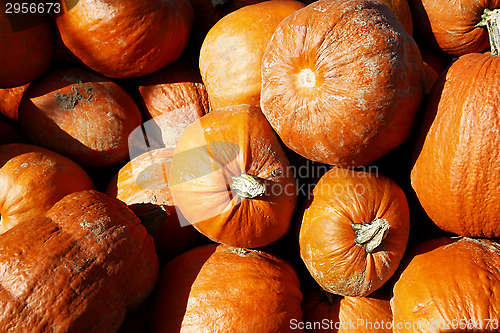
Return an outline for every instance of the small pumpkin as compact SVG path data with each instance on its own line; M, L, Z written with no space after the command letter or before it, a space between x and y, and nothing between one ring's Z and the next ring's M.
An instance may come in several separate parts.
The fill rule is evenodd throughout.
M93 182L84 170L73 161L49 150L28 144L18 143L0 145L0 214L1 218L0 227L0 235L22 222L42 216L58 201L68 194L85 190L90 190L94 188Z
M159 266L152 239L131 211L121 202L97 191L83 191L67 195L55 204L44 216L32 220L26 219L10 230L0 235L0 325L4 332L117 332L128 311L138 307L151 292L158 277Z
M29 89L25 92L19 107L19 122L22 130L34 143L64 155L85 166L96 167L113 165L125 161L128 157L128 138L131 132L141 124L141 115L138 107L134 100L123 88L106 78L88 71L76 68L60 68L48 73L35 82L31 83Z
M392 333L392 312L390 304L390 298L386 293L378 291L365 297L342 297L330 294L319 288L315 288L304 294L304 299L302 305L303 318L305 331L313 333Z
M169 179L171 193L175 203L189 222L198 230L213 241L234 246L249 248L265 246L279 239L290 229L292 216L297 200L296 182L288 160L278 140L259 108L248 105L240 105L212 111L187 127L182 134L173 154Z
M467 331L498 332L500 317L500 244L486 239L456 238L443 237L422 242L409 254L407 262L394 285L391 302L394 324L393 331L397 333L408 332L443 332L447 331L460 332Z
M56 35L54 27L48 15L35 13L15 13L15 4L22 4L19 2L0 1L0 64L2 64L0 71L0 88L11 88L27 84L47 71L52 64L56 46ZM10 13L6 12L10 9Z
M282 259L263 251L250 250L222 245L211 244L193 249L181 255L170 262L161 270L159 281L151 300L151 315L150 324L152 333L223 332L237 332L241 333L302 332L291 328L290 323L293 319L300 321L302 296L297 275L291 265Z
M314 161L345 167L355 167L372 163L402 143L408 136L424 93L423 88L422 58L412 37L406 33L393 12L385 5L378 1L364 0L339 0L327 1L319 0L301 9L283 20L276 29L262 58L262 76L261 109L273 128L288 147L305 157Z
M498 98L500 81L496 73L500 68L500 57L489 54L472 53L459 57L442 76L429 98L426 108L426 119L420 134L421 138L415 151L416 159L411 172L411 183L421 205L431 220L443 230L459 235L471 237L500 237L500 206L497 200L500 196L500 164L495 157L499 154L500 136L500 122L497 110L500 106L500 102Z
M23 95L25 91L29 85L29 83L16 87L0 89L0 113L10 119L16 121L18 120L18 109Z
M359 171L337 168L333 168L324 174L313 189L312 198L307 205L303 215L299 236L300 254L305 264L312 276L324 290L333 294L345 296L366 296L382 286L395 272L406 248L409 234L409 208L404 192L395 182L388 178L369 171Z
M197 63L187 55L161 70L139 80L139 89L141 104L144 109L147 121L143 125L149 140L157 140L155 148L165 147L174 148L182 132L188 125L210 111L210 106L206 89L202 82Z
M61 11L56 17L56 23L62 39L67 48L89 67L103 75L115 78L123 78L141 76L151 73L173 62L179 57L186 46L192 24L193 14L192 8L188 0L141 0L111 1L81 0L77 1L61 1Z
M161 262L165 262L192 248L199 238L199 232L189 224L183 223L184 219L176 208L170 193L168 178L173 150L169 148L163 148L144 153L134 158L122 167L108 185L106 194L123 202L139 217L154 239L157 252Z
M260 107L261 75L261 60L265 49L277 25L286 17L305 6L302 2L290 0L274 1L266 1L240 8L222 18L210 30L204 40L200 52L200 71L210 99L211 104L214 109L241 104L248 104Z

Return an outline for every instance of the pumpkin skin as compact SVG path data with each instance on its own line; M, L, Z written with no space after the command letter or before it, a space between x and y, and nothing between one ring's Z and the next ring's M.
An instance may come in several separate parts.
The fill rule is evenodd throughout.
M60 153L85 166L98 167L113 165L126 160L128 156L128 138L131 132L141 124L141 116L138 106L129 94L122 88L115 83L99 75L83 70L75 68L62 68L51 72L31 84L22 99L19 108L19 122L22 130L34 143Z
M500 319L500 246L496 242L485 239L455 238L438 238L419 244L408 257L408 263L404 268L394 285L391 303L394 319L393 332L441 332L448 331L461 332L470 331L491 332L497 332ZM404 327L403 323L420 323L422 327Z
M193 18L192 8L188 0L129 0L123 1L89 0L61 1L62 12L56 16L56 21L62 40L68 49L72 52L86 65L105 76L116 78L123 78L141 76L151 73L173 62L179 57L186 46Z
M147 152L136 157L123 166L109 184L106 190L106 194L123 202L140 218L142 223L148 228L153 228L153 230L148 230L153 236L160 261L165 262L190 249L196 244L199 234L191 225L180 225L183 218L178 216L179 212L174 205L168 185L168 177L173 150L168 147Z
M158 284L151 301L151 333L226 332L252 333L291 332L304 332L300 330L291 330L290 325L291 319L301 320L300 304L302 297L299 287L299 280L292 266L285 261L263 251L248 250L221 245L212 244L196 248L179 256L162 268Z
M93 182L84 170L74 162L56 153L40 147L21 143L0 145L0 214L1 218L0 229L1 234L22 222L42 216L58 201L68 194L85 190L90 190L94 188Z
M382 2L388 6L392 10L399 20L403 26L406 32L411 35L413 34L413 22L412 15L408 1L409 0L384 0L380 2Z
M59 201L42 217L32 220L25 220L7 232L0 235L0 285L0 325L5 332L116 332L123 321L127 310L131 310L144 301L153 288L158 276L159 266L152 239L131 211L121 202L97 191L84 191L67 195Z
M262 111L283 142L291 149L310 160L345 167L354 167L368 164L378 159L403 142L408 136L423 95L422 58L412 37L406 33L392 11L385 5L377 1L353 1L336 0L332 1L317 1L287 17L278 26L264 54L262 61L262 81L261 104Z
M359 171L337 168L332 168L322 176L313 190L313 195L304 212L299 235L300 255L312 276L324 290L333 294L345 296L366 296L383 285L395 272L406 248L409 234L409 210L407 201L403 191L395 182L388 178L368 171Z
M0 113L12 120L17 121L18 119L18 109L23 95L25 91L29 85L29 83L17 87L0 89Z
M444 52L453 56L458 56L470 53L483 51L489 47L488 33L485 27L475 26L482 20L481 16L485 9L491 9L500 8L500 1L496 0L482 1L470 1L464 0L458 1L444 0L446 1L423 0L409 0L412 12L416 30L418 30L421 37L425 44L432 48L444 51Z
M415 152L416 160L411 171L411 184L421 205L431 220L439 227L447 232L470 237L500 237L500 205L497 199L500 197L500 181L497 176L500 171L500 164L493 156L497 156L500 143L500 122L497 110L500 105L498 97L500 81L496 73L500 68L500 58L494 56L475 53L463 56L453 63L448 70L442 74L429 98L426 108L426 117Z
M214 109L241 104L248 104L260 107L261 75L261 60L265 49L277 25L286 17L305 6L304 4L298 1L288 0L276 1L265 1L238 9L219 20L210 30L204 40L200 52L200 71L210 99L211 104Z
M213 241L233 246L249 248L265 246L279 239L290 229L292 216L297 200L296 182L287 158L278 140L259 108L247 105L241 105L212 111L187 127L183 133L175 149L170 170L170 190L175 203L189 222L199 231Z
M377 292L368 296L362 297L341 297L334 295L328 294L319 288L315 288L304 294L304 299L302 305L304 325L310 325L313 329L305 329L306 332L314 333L318 332L325 333L392 333L391 325L392 323L392 312L389 297L382 293ZM323 327L314 327L314 323L322 323Z
M210 111L210 106L207 92L200 75L197 64L186 56L167 67L146 77L141 78L139 82L139 90L141 102L145 112L146 118L153 121L144 123L143 125L148 135L149 140L157 141L155 147L158 148L162 147L171 148L175 147L180 136L185 127ZM159 135L155 134L159 130Z
M11 88L24 85L30 82L43 74L51 65L55 53L56 43L56 37L55 30L48 16L35 14L7 14L6 1L2 1L0 15L0 64L2 64L0 71L0 88Z

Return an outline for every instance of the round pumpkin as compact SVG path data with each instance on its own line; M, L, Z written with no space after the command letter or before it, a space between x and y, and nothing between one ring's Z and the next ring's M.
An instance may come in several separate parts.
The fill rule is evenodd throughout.
M19 122L24 133L36 144L58 152L85 166L97 167L113 165L125 161L128 157L128 138L131 132L141 124L141 116L138 106L129 94L117 84L99 75L78 68L61 68L50 72L31 84L22 99L19 108Z
M0 113L10 119L16 121L18 120L18 110L20 102L25 91L29 85L29 83L23 85L11 88L0 89Z
M500 205L498 201L500 197L500 165L495 156L499 155L500 139L500 124L497 110L500 106L499 93L500 80L496 73L500 68L500 57L475 53L464 55L454 62L437 83L426 106L426 119L421 127L420 139L415 152L416 160L411 171L411 184L421 205L431 220L443 230L463 236L476 237L500 237Z
M56 43L56 38L55 29L48 15L32 13L16 13L15 4L21 6L20 2L1 1L0 4L1 9L0 14L0 64L2 64L0 71L0 88L10 88L25 85L38 77L48 70L51 65L55 53ZM9 9L11 13L6 13Z
M422 58L412 37L406 33L393 12L385 5L378 1L364 0L341 0L325 1L319 0L287 17L279 24L268 45L262 60L262 79L261 108L267 119L283 141L289 148L311 160L346 167L366 165L378 159L403 142L408 136L423 95Z
M438 238L419 244L408 257L408 261L394 285L391 303L394 323L392 331L396 333L405 332L498 332L500 324L500 245L496 242L484 239L458 238Z
M324 174L313 189L312 198L307 205L303 215L299 236L300 254L308 270L321 287L328 292L344 296L366 296L380 287L393 275L397 268L406 248L409 234L409 208L404 192L394 181L373 171L357 171L339 168L333 168Z
M122 201L138 216L154 238L158 255L161 261L165 262L192 248L198 239L199 232L190 225L185 223L181 224L184 219L174 205L168 185L168 177L173 149L163 148L144 153L134 158L121 168L117 174L111 181L106 190L106 194Z
M14 143L0 146L0 214L1 218L0 229L0 234L10 229L19 223L42 216L58 201L68 194L80 191L93 189L94 185L91 179L81 167L72 161L56 153L43 148L27 144Z
M143 125L149 140L154 140L149 145L157 148L163 147L174 148L181 134L185 127L210 111L210 106L206 89L202 82L197 63L192 61L187 55L174 63L161 70L139 80L139 89L141 104L144 109L147 121Z
M259 247L267 245L282 237L290 228L297 197L296 182L287 158L277 138L259 108L247 105L240 105L212 111L187 127L184 131L174 151L169 177L171 193L175 203L189 222L204 235L216 242L247 248Z
M56 16L56 21L62 40L68 49L72 52L85 64L96 71L108 77L121 78L140 76L151 73L173 62L179 57L186 46L193 18L192 8L188 0L127 0L123 1L87 0L61 2L61 13Z
M298 277L290 264L283 260L263 251L249 250L222 245L212 244L196 248L179 256L162 268L157 288L152 296L150 325L152 333L223 332L253 333L290 332L303 332L303 330L293 330L290 325L291 320L301 320L301 311L300 304L302 300Z
M490 11L496 9L496 11L500 10L500 2L496 0L478 1L461 0L457 2L450 0L439 1L427 0L408 0L411 8L416 29L419 33L424 44L436 49L441 50L453 56L458 56L470 53L483 51L489 47L488 30L484 27L485 23L484 19L490 15Z
M305 6L302 2L291 0L273 0L246 6L232 12L217 22L210 30L204 40L200 52L200 71L210 99L211 105L215 109L233 105L246 104L260 106L261 76L261 60L265 49L277 25L286 17Z
M304 294L304 299L302 305L304 327L308 333L392 333L392 312L389 297L383 293L377 292L368 296L362 297L341 297L327 293L319 288L315 288Z

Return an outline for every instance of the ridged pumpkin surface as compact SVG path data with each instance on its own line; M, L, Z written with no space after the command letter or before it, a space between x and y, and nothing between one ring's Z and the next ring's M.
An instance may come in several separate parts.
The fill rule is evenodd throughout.
M481 54L469 54L459 58L438 82L427 106L427 118L422 130L422 146L417 149L417 158L411 173L411 182L421 204L428 215L438 226L446 231L468 237L500 237L500 153L500 115L498 111L500 107L500 58Z

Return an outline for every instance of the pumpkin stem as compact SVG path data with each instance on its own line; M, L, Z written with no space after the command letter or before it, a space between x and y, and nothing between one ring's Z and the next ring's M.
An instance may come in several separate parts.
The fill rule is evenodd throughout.
M211 0L212 6L215 8L221 8L234 2L232 1L234 0Z
M141 204L142 208L138 212L136 208L135 215L140 219L141 223L146 229L146 230L150 235L154 235L154 234L160 227L164 222L167 217L170 216L170 212L161 205L147 204Z
M359 245L365 245L365 252L370 253L380 245L387 235L390 226L387 220L377 217L370 223L351 223L356 235L355 243Z
M500 23L500 9L495 9L493 10L486 8L481 16L482 20L475 26L478 27L482 27L486 26L488 30L489 39L491 51L491 55L498 56L500 53L500 27L499 29Z
M253 176L247 174L247 173L243 172L240 176L232 176L233 182L230 186L230 189L236 192L237 195L242 198L254 198L258 196L262 196L265 192L266 188L263 182Z

